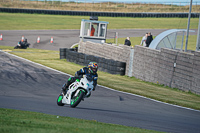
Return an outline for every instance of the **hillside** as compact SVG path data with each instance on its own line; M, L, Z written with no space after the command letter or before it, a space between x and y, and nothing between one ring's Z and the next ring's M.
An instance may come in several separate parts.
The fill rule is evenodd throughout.
M189 10L189 5L187 6L182 6L180 2L180 5L176 5L168 4L170 5L158 4L149 4L133 3L129 4L123 3L114 3L110 2L98 3L83 3L71 2L51 1L33 1L13 0L2 0L4 1L0 2L0 7L19 8L43 9L58 10L62 10L81 11L89 11L108 12L163 12L188 12ZM200 5L196 4L192 6L192 12L200 12Z

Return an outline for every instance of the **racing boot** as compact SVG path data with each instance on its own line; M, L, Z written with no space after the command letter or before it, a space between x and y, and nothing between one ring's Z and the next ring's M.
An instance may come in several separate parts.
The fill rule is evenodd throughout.
M65 95L67 91L69 86L71 83L71 77L70 77L67 82L68 83L64 84L61 90L62 90L63 95Z
M62 90L63 95L65 95L68 89L69 85L69 83L65 83L67 84L64 84L61 90Z
M91 92L84 97L89 98L91 96Z

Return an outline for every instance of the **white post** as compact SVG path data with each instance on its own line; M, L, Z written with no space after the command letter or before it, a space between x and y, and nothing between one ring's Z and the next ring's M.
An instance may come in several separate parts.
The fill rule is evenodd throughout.
M198 27L197 40L196 47L196 51L199 51L200 49L200 13L199 16L199 23Z
M190 6L188 18L188 23L187 28L186 41L185 48L185 52L187 52L188 39L189 33L190 22L191 12L192 4L192 0L190 2Z
M134 49L131 48L130 51L129 64L128 76L131 77L134 75L132 74L133 72L133 65L134 53Z
M115 35L116 43L117 45L118 43L118 32L116 32L116 37Z

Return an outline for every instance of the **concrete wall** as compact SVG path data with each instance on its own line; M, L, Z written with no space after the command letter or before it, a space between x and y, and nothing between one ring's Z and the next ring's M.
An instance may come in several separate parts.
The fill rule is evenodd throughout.
M140 46L135 46L134 54L133 69L133 76L142 80L161 84L174 88L177 88L181 90L194 92L195 93L200 94L200 52L195 52L194 54L182 52L170 49L166 49L164 48L160 50L155 50Z

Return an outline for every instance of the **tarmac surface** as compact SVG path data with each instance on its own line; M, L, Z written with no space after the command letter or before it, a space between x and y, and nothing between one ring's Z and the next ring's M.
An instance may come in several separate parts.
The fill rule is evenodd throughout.
M54 50L59 51L59 48L69 48L74 44L78 43L79 41L80 30L0 30L0 35L1 33L3 37L3 41L0 41L0 45L11 46L15 47L21 39L23 35L28 41L31 45L30 44L30 48L45 49L50 50ZM118 32L119 38L123 38L128 36L131 37L140 37L144 36L146 32L150 32L153 34L152 35L156 36L164 31L168 30L166 29L109 29L107 33L107 38L113 38L114 40L115 32ZM190 35L197 35L197 29L194 29L195 32L191 32ZM37 39L39 35L40 39L40 43L37 43ZM52 36L53 38L53 43L50 43L51 39Z
M200 133L200 111L193 110L175 106L134 95L116 91L97 85L96 91L92 92L91 97L84 100L75 108L71 108L66 105L62 107L56 105L56 100L58 95L59 95L62 85L66 82L70 75L60 72L51 69L15 56L5 52L1 51L0 52L0 108L6 108L38 112L55 115L85 119L90 120L95 120L100 122L117 124L154 130L167 132L182 133ZM37 36L38 33L42 34L41 39L44 38L44 43L46 39L45 45L35 44L31 46L43 49L48 45L48 49L58 50L58 46L62 47L64 46L69 47L79 39L75 40L80 30L67 30L57 31L52 31L4 31L4 40L0 41L0 45L15 46L14 41L16 37L16 40L21 39L22 32L26 34L29 42L36 41ZM56 33L55 42L57 44L50 44L50 37L51 32ZM69 36L66 35L66 31L70 31ZM66 40L61 40L58 38L66 38ZM130 33L134 31L125 30ZM152 32L155 36L156 32ZM14 35L18 33L18 37ZM57 38L60 42L56 42ZM160 29L157 32L162 32ZM108 32L114 32L114 30ZM123 35L127 37L127 34ZM30 37L36 37L34 39Z

